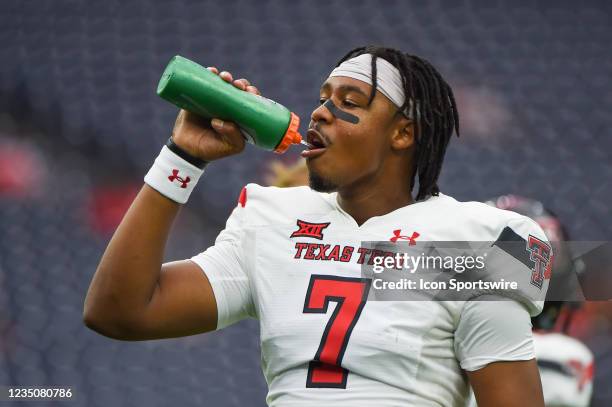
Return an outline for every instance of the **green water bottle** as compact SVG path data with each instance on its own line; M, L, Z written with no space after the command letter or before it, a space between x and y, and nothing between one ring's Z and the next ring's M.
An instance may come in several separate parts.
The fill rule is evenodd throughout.
M292 144L298 144L303 140L298 131L300 120L298 116L280 104L266 98L240 90L202 66L188 59L177 55L171 59L164 71L157 88L157 94L164 99L184 109L201 116L235 122L240 128L247 141L259 147L279 153L283 153Z

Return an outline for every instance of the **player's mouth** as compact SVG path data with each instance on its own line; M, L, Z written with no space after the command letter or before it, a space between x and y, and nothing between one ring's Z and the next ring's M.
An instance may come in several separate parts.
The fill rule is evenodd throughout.
M301 156L308 159L317 157L323 154L326 150L329 144L327 138L323 136L315 129L312 128L307 131L306 141L310 144L309 148L301 152Z

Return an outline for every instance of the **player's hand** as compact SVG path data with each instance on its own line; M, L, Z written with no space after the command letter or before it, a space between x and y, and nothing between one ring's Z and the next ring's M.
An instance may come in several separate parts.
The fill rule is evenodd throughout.
M207 119L185 110L181 109L176 119L172 134L173 142L192 156L208 161L212 161L224 157L239 153L244 149L245 140L236 124L229 121L222 121L218 119ZM224 71L219 73L217 67L208 67L207 69L220 77L227 82L244 91L255 94L260 96L260 91L245 78L234 80L231 73Z

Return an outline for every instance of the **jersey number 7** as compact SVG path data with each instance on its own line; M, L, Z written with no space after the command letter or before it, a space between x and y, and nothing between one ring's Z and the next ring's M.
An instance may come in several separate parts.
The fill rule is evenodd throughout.
M307 290L303 313L327 313L328 306L331 301L337 302L335 309L325 328L319 347L313 359L309 364L306 388L346 388L349 370L340 366L352 331L358 320L366 302L371 282L371 279L343 277L324 275L312 275Z

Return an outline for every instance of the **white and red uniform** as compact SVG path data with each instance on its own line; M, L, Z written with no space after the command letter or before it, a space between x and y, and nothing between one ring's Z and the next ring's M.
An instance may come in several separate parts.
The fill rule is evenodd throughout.
M576 339L560 333L534 333L534 343L541 377L545 403L547 407L565 406L570 407L584 407L589 406L593 388L594 357L591 351L582 343Z
M269 387L267 401L270 406L396 406L400 405L439 406L463 406L470 390L463 370L475 370L498 360L528 360L534 357L530 318L541 311L548 283L546 277L539 288L529 282L536 270L510 256L503 261L515 262L524 268L524 287L508 301L367 301L369 281L362 277L361 266L372 254L361 248L361 241L389 241L394 235L432 241L496 241L502 233L511 233L514 239L534 240L547 246L545 235L537 224L527 217L474 202L463 203L441 194L368 220L360 226L337 204L337 194L318 193L307 187L279 188L248 184L242 192L238 203L212 247L192 258L203 270L211 283L218 306L218 329L248 317L258 318L260 324L262 368Z

